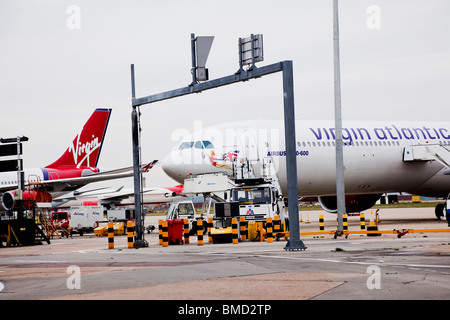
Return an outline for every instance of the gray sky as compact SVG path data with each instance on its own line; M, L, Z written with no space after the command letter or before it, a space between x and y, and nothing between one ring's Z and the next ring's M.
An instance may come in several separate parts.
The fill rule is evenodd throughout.
M332 0L224 1L92 1L76 0L42 1L0 0L0 109L0 137L27 135L31 140L24 145L24 163L26 167L42 167L54 161L64 151L95 108L108 107L114 109L98 166L111 168L131 165L131 113L130 64L135 63L137 98L185 86L191 82L190 34L216 36L207 63L211 79L233 74L238 69L237 38L259 33L264 34L264 65L284 60L294 60L296 118L332 120L334 116L332 22ZM343 118L351 120L447 120L450 115L450 2L446 0L341 0L339 6L340 24L341 72ZM171 136L175 129L193 130L195 121L202 121L203 127L222 122L250 118L283 118L281 73L267 77L142 107L142 123L143 161L162 159L175 144ZM147 176L147 184L153 186L168 186L174 183L158 169ZM116 181L110 184L116 186L122 184Z

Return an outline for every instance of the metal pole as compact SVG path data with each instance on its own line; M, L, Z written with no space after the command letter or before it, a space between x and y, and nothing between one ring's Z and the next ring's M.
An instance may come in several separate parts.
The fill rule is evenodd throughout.
M141 199L142 191L142 176L140 154L140 137L139 112L138 107L133 105L133 108L131 116L132 120L132 141L134 181L134 193L135 207L136 229L136 236L135 247L147 247L148 243L144 239L144 223L142 205ZM135 87L134 64L131 64L131 76L132 96L132 100L136 99L135 98Z
M284 249L287 250L305 250L306 248L300 237L299 218L298 195L297 169L296 160L296 145L295 122L294 97L293 80L293 65L292 61L286 61L282 62L283 78L284 116L285 134L286 162L288 193L289 232L289 240Z
M191 71L192 75L192 86L198 83L197 80L196 75L197 69L196 56L195 39L195 35L193 32L191 35L191 51L192 67Z
M335 124L336 146L336 191L337 205L338 223L337 230L340 234L343 230L343 215L346 211L345 204L345 193L344 174L343 151L342 128L341 94L340 77L340 68L339 45L339 31L338 8L338 0L333 0L333 29L334 59L334 86L335 98L334 96L335 104Z

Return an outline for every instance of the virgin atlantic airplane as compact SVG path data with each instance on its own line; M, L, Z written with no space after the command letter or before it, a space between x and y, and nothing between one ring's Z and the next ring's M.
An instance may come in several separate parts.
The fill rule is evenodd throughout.
M43 202L48 202L53 198L77 189L89 183L107 180L127 177L133 175L131 167L105 171L100 170L97 165L112 109L96 109L64 153L54 162L42 168L24 168L25 185L27 190L23 191L23 200L35 200L39 199ZM0 173L0 211L8 211L15 207L15 197L18 186L17 171ZM34 183L38 183L43 187L39 190L27 188Z
M383 193L394 192L403 192L425 196L446 198L450 191L450 122L402 122L343 122L344 162L344 173L347 212L360 212L373 206ZM181 184L188 175L221 172L231 174L234 162L247 159L255 171L261 170L264 157L271 157L276 165L278 179L283 193L287 193L287 178L285 160L286 153L283 122L274 120L258 120L221 124L184 136L162 163L162 167L166 174ZM322 207L329 212L336 212L336 175L334 122L296 120L296 144L298 193L298 197L317 197ZM436 206L435 214L438 218L444 215L444 202Z

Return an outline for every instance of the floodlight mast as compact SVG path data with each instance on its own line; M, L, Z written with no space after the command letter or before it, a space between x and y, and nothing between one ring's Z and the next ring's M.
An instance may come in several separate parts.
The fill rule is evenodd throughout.
M346 210L345 203L345 192L344 175L343 152L342 123L341 98L340 71L339 39L339 31L338 8L338 0L334 0L333 5L333 33L334 55L334 70L335 112L336 160L336 192L337 206L338 222L336 235L341 235L343 231L343 213L344 215Z
M141 219L142 209L142 204L140 196L141 191L140 148L139 114L136 109L142 105L153 103L215 88L239 82L243 82L281 71L283 74L283 86L285 133L286 155L286 162L288 181L288 198L289 220L290 239L284 249L289 251L298 250L304 250L307 248L300 239L297 172L296 161L295 111L294 105L293 72L293 65L292 61L283 61L271 65L260 67L256 67L254 63L262 60L262 35L257 42L260 46L259 56L256 60L254 39L253 34L250 39L252 51L251 66L248 70L243 70L242 65L247 64L243 54L244 41L239 40L239 44L240 52L239 57L240 67L239 71L231 75L220 78L199 83L197 78L196 71L197 66L196 61L195 35L191 33L192 73L192 83L188 86L152 95L139 98L135 98L134 65L131 65L132 97L132 130L134 181L136 226ZM137 239L139 239L139 234L143 230L136 227Z
M135 216L136 222L136 237L134 245L136 248L148 246L148 242L144 239L144 215L142 213L144 212L143 205L143 191L141 161L141 139L140 116L139 106L133 105L133 108L131 116L132 120L132 138L133 166L134 176L133 180L134 184ZM132 100L135 100L135 84L134 63L131 66L131 80Z

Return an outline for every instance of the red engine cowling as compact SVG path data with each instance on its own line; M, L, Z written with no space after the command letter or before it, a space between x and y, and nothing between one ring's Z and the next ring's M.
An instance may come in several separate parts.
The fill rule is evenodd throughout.
M26 210L31 210L33 207L35 202L52 202L52 197L49 193L45 192L38 191L32 190L27 190L23 192L23 204ZM4 211L8 211L13 209L17 207L18 205L15 199L15 191L10 191L2 194L0 204L0 210Z
M357 195L346 195L345 198L346 213L354 213L363 211L370 208L375 205L375 204L381 196L381 194L359 194ZM318 198L320 204L325 211L332 213L337 213L337 196L322 196Z

